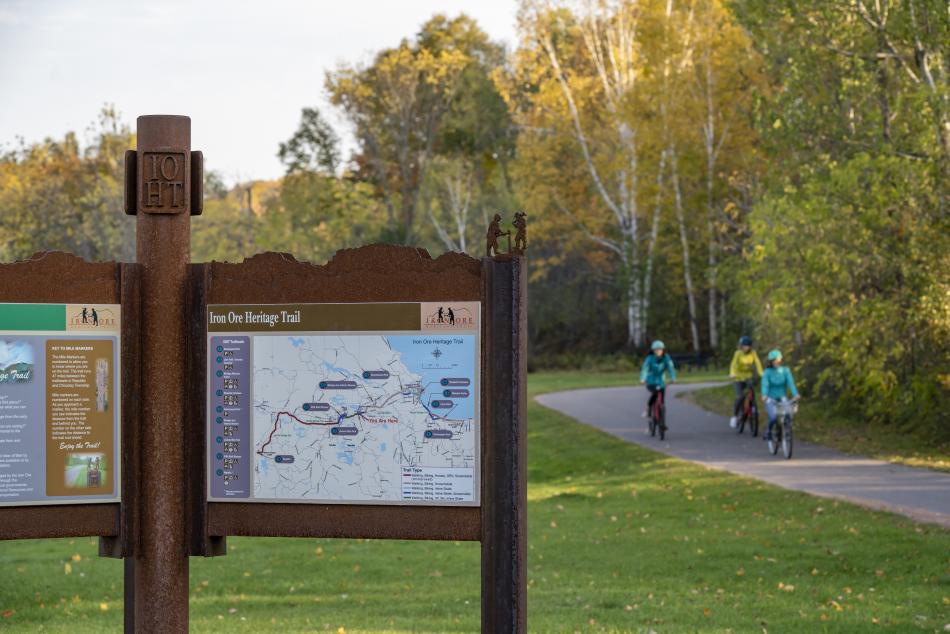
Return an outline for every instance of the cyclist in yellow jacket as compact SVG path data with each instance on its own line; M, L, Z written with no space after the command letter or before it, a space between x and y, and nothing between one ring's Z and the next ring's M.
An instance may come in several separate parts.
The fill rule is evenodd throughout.
M730 365L730 378L734 379L735 396L734 413L730 421L730 427L736 428L739 415L745 395L746 389L751 384L754 388L755 378L763 376L763 366L753 346L752 338L748 336L742 336L739 342L740 346L735 352Z

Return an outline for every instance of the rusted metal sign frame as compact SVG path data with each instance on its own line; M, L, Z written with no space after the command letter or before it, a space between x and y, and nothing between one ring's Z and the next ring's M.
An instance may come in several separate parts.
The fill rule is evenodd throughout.
M190 465L189 480L197 485L187 488L191 555L210 556L225 554L227 535L482 541L482 632L526 632L526 314L526 275L523 257L502 257L477 260L461 254L447 254L433 260L423 249L376 245L340 252L325 267L299 262L287 254L265 253L238 264L193 264L189 268L186 320L190 326L187 345L189 386L187 396L186 463ZM426 301L481 301L481 484L480 507L291 504L207 502L206 400L207 334L207 304L221 304Z
M138 349L141 269L136 264L92 263L64 252L41 252L24 261L0 265L0 303L120 304L122 312L120 340L121 376L118 388L121 392L120 447L115 448L121 459L121 503L0 507L0 540L100 536L100 556L121 557L130 555L136 480L135 476L137 452L130 450L134 442L139 400Z
M188 320L192 327L189 339L191 380L188 411L195 413L189 422L187 445L193 470L188 477L195 482L206 483L206 386L207 304L392 302L401 301L482 301L481 263L467 256L452 253L433 260L425 251L407 247L375 245L338 253L328 265L320 266L299 262L287 254L270 253L258 255L240 264L211 263L190 265ZM206 502L206 487L193 487L189 495L192 555L213 555L223 553L221 538L229 535L409 539L480 540L481 531L481 511L479 507L435 507L429 506L343 505ZM481 380L485 382L488 363L483 362ZM485 445L485 425L481 425L481 444ZM482 336L482 355L485 359L485 340Z

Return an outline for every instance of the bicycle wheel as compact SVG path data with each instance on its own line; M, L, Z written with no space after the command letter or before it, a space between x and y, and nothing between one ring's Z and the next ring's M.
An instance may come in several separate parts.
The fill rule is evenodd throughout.
M780 425L777 424L773 426L773 433L771 437L768 441L768 449L772 455L776 455L778 451L781 441L782 436L781 429Z
M648 421L649 432L651 437L655 436L656 432L656 424L651 411Z
M659 437L661 441L665 440L667 428L665 424L665 406L660 404L659 408L659 418L658 422L659 432Z
M759 412L757 406L753 405L750 418L750 431L753 437L757 437L759 429Z
M736 430L737 434L743 434L746 423L748 416L748 412L744 407L737 423Z
M786 416L784 423L784 428L782 438L782 445L783 453L786 459L792 458L793 448L792 421L791 417Z

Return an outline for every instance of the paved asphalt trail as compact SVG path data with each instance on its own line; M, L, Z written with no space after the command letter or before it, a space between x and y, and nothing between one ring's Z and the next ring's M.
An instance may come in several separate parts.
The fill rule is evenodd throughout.
M535 397L539 403L621 438L676 457L755 478L786 488L804 491L815 495L845 500L873 508L896 512L923 522L931 522L950 527L950 475L926 469L902 466L862 457L844 454L828 448L796 440L792 460L785 460L780 451L776 457L769 454L761 437L752 438L747 431L741 436L728 426L728 419L702 409L676 396L686 391L708 387L715 384L672 385L667 390L667 422L669 429L665 442L647 434L647 421L641 417L649 393L642 387L598 388L549 393ZM767 425L762 407L761 430Z

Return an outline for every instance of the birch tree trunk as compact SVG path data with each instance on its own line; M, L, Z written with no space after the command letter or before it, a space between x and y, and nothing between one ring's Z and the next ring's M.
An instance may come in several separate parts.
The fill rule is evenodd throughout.
M650 234L647 249L641 307L643 316L642 325L644 332L648 332L649 321L650 295L652 288L652 278L655 248L658 237L661 215L664 174L668 151L664 150L661 154L656 177L656 192Z
M448 250L465 252L467 248L467 233L469 222L469 214L473 190L473 170L467 165L461 162L457 164L450 161L444 161L435 167L442 171L435 179L436 196L439 202L440 212L447 212L449 222L454 225L456 234L453 238L444 225L438 214L433 211L433 201L428 202L428 215L439 239Z
M706 198L708 235L707 254L709 343L714 350L719 346L717 301L718 293L717 289L718 243L715 222L715 205L714 190L715 168L718 152L725 138L725 130L717 143L716 134L716 113L713 94L714 86L711 52L707 46L704 57L705 81L704 91L705 95L706 114L703 130L704 147L706 156Z
M583 41L602 91L607 117L616 133L617 145L608 148L605 154L617 157L618 167L602 176L586 134L571 84L562 68L551 33L542 27L536 40L547 57L563 96L570 116L574 139L579 146L584 163L598 196L613 217L620 240L594 234L585 227L577 214L570 214L590 239L611 249L620 257L627 304L627 344L640 348L644 342L644 319L641 271L638 199L639 191L638 139L636 130L628 121L621 105L634 88L636 78L637 12L624 4L618 7L615 15L606 15L607 6L591 4L582 29Z
M671 177L674 194L675 207L683 258L684 283L687 296L692 342L694 352L700 352L700 341L697 316L696 298L692 281L689 243L686 228L681 189L678 171L676 150L672 148L668 151L670 156Z

